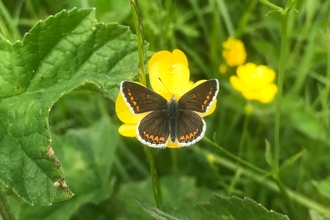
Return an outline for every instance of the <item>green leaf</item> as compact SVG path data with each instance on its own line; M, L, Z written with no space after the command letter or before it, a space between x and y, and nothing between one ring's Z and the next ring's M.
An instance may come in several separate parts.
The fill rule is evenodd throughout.
M306 149L302 149L302 150L292 156L284 161L281 165L280 168L280 170L284 170L286 169L293 164L301 157L306 153Z
M96 204L109 197L113 190L113 181L110 177L112 167L114 162L115 152L119 142L119 136L117 133L117 126L112 125L109 118L105 117L103 119L86 129L69 130L64 136L53 135L53 146L56 153L62 159L60 164L65 168L66 172L67 181L71 183L71 188L75 191L75 195L71 200L55 203L51 206L46 207L38 205L32 207L26 203L22 204L17 214L17 219L31 220L40 219L46 220L57 219L68 219L84 204L91 202ZM12 206L17 206L17 202L12 202Z
M56 201L66 200L72 197L72 193L65 183L64 175L59 162L55 156L51 154L52 138L49 131L48 116L53 104L65 94L78 87L87 83L94 84L101 92L114 100L118 93L118 86L120 81L133 77L137 71L137 49L135 39L129 28L114 24L106 24L98 23L95 19L95 9L86 9L80 10L74 9L68 12L64 11L43 21L38 22L25 36L23 40L12 44L0 36L0 170L0 181L5 185L13 189L16 194L29 204L49 205Z
M247 198L242 199L235 196L231 198L213 194L209 202L202 204L197 204L193 206L186 205L179 207L174 207L171 209L167 208L166 210L159 210L155 208L151 208L148 204L144 203L140 203L145 211L156 219L167 219L164 217L168 217L168 219L179 219L183 220L187 219L215 219L248 220L262 220L266 219L279 220L288 220L287 216L277 213L273 211L269 211L262 206L251 199Z
M321 120L318 116L316 112L313 112L313 110L305 105L304 104L301 99L295 96L289 95L283 96L282 112L283 110L283 117L282 121L284 126L288 127L292 127L309 137L313 139L320 140L324 141L325 143L330 144L324 126L322 126Z

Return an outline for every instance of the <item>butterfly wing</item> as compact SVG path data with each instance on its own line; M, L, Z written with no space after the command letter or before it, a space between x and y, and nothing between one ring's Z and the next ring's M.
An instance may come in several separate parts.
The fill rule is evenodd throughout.
M167 100L158 94L147 88L139 84L131 82L125 81L123 81L120 86L120 90L126 102L133 112L137 114L139 113L143 113L151 111L161 110L165 110L167 107Z
M192 89L183 95L178 101L178 106L179 110L181 109L199 112L199 113L203 113L207 112L208 109L211 104L216 98L219 89L219 85L218 80L214 79L213 80L209 80L202 83Z
M138 139L143 143L151 147L155 147L159 148L167 146L166 145L167 140L169 136L169 119L168 115L166 111L153 111L143 118L140 122L137 127Z
M181 147L182 146L188 146L195 143L201 139L204 136L206 128L206 125L203 119L196 113L192 111L180 110L179 111L179 116L177 120L177 139Z

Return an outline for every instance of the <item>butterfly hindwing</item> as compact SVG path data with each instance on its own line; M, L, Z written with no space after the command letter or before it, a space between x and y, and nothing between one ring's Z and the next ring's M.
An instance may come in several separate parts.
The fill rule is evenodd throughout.
M192 89L183 95L178 101L178 108L181 109L199 112L202 113L206 112L211 104L216 98L219 88L219 84L217 80L213 79L214 80L209 80L202 83Z
M181 147L182 146L188 146L195 143L201 139L204 136L206 128L206 125L203 119L196 113L192 111L180 110L179 111L179 116L177 120L177 139Z
M137 83L130 82L126 81L123 81L120 86L120 90L126 102L133 111L135 114L158 110L165 110L167 107L167 100L158 94L147 88Z
M138 125L137 129L138 135L139 140L143 143L149 146L154 147L165 147L165 145L169 136L169 119L166 111L153 111L143 118Z

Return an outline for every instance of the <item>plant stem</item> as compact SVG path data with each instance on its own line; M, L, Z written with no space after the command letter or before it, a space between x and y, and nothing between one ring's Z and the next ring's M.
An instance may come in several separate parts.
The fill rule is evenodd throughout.
M306 208L314 210L328 217L330 217L330 212L329 208L323 205L318 203L307 197L301 194L287 188L282 184L274 183L274 178L273 181L266 178L265 177L265 176L255 172L255 170L245 168L239 165L238 165L236 161L231 161L226 158L221 156L222 155L217 155L213 154L215 157L215 164L218 164L231 170L241 170L241 174L251 178L267 187L272 190L276 192L277 192L281 191L279 190L280 186L284 188L284 191L286 191L289 198L306 207ZM201 153L205 155L211 154L211 152L210 151L199 148L197 153Z
M280 152L280 134L281 114L281 110L283 87L283 83L288 54L288 37L287 33L288 13L292 8L296 1L297 0L289 0L286 5L284 9L281 8L271 3L266 0L260 0L261 2L277 11L281 13L281 38L280 55L279 62L278 85L278 90L276 100L275 124L274 137L274 149L273 172L273 178L278 186L281 193L287 201L289 207L292 214L297 219L298 215L290 197L280 178L279 174L280 172L279 168Z
M287 202L292 215L293 219L299 219L299 215L298 215L297 211L292 202L292 200L289 195L288 190L283 184L278 175L275 179L274 177L274 179L282 195L285 199Z
M162 203L162 195L161 191L160 184L155 166L154 161L154 159L151 151L149 147L145 146L144 147L145 153L150 166L150 170L152 178L152 182L154 198L156 203L156 207L159 209Z
M245 118L243 126L242 136L240 142L238 154L239 157L242 158L244 150L244 143L247 136L247 128L249 123L250 115L251 114L247 113L245 114Z
M146 85L146 79L144 61L144 34L142 22L139 16L137 4L137 0L131 0L132 13L136 31L137 38L137 42L139 58L139 63L138 70L140 81L143 85Z
M146 85L146 78L144 62L144 38L143 27L142 22L139 16L137 4L137 0L131 0L131 4L133 17L135 25L137 37L138 50L139 56L139 67L138 69L139 73L140 81L143 85ZM144 150L148 161L150 166L150 170L152 178L153 193L157 208L161 206L162 202L162 198L160 184L155 166L154 161L154 159L151 151L148 146L144 146Z
M283 12L283 8L276 5L272 3L267 0L260 0L260 2L271 8L275 11L282 13Z
M287 54L288 45L287 26L287 21L288 15L286 14L282 14L282 20L281 37L281 41L280 58L279 63L278 84L278 90L276 100L275 124L274 139L274 164L273 168L275 172L273 173L278 173L279 171L279 166L280 144L280 125L281 111L282 97L283 83L285 71Z
M3 193L1 189L0 190L0 216L1 216L3 220L13 220L14 218L11 213L7 205L6 206L6 201L2 193Z
M258 173L263 175L267 175L268 173L268 172L262 169L257 167L250 163L231 153L222 147L215 143L211 141L211 140L204 136L203 141L204 141L210 145L214 147L218 150L224 155L230 158L240 164L245 166Z

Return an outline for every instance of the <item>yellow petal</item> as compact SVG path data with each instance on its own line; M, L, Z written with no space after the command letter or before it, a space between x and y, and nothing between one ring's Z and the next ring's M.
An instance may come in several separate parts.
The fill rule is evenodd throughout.
M190 74L189 69L185 65L181 64L176 64L172 65L167 62L163 61L156 61L153 65L149 67L149 75L150 83L154 91L166 98L168 101L173 95L178 98L184 93L189 82L189 78Z
M208 112L203 113L199 113L199 114L201 117L205 117L211 114L215 111L216 107L217 100L214 100L214 101L209 107L207 111Z
M223 57L226 61L227 65L233 67L231 66L236 66L241 65L245 62L247 54L246 53L244 45L242 41L229 37L228 40L223 43L223 45L224 49L222 53Z
M173 50L173 53L172 53L174 57L174 64L182 64L187 67L188 67L188 62L187 58L184 53L180 50L178 49Z
M268 67L264 65L259 65L258 67L258 71L262 72L262 79L264 83L264 84L268 84L273 82L275 78L275 74L274 70L273 70Z
M171 64L175 61L174 60L172 53L168 51L164 50L162 51L160 51L154 54L153 55L149 61L148 66L148 68L149 68L152 66L153 66L154 63L158 61L162 61L167 62L170 64ZM149 71L150 74L150 69L147 70Z
M259 100L259 101L263 103L267 103L271 102L274 98L278 90L278 87L274 84L270 84L269 86L265 87L261 94L262 94Z
M169 139L166 144L166 147L171 148L179 148L180 146L177 140L175 143L173 143L169 140L171 139Z
M118 132L122 135L128 137L136 137L137 135L136 131L137 127L137 124L124 124L119 127Z
M136 124L145 117L147 113L143 114L134 114L130 108L127 104L122 95L120 91L115 102L115 110L118 117L122 122L130 124Z
M244 85L241 81L237 76L231 76L229 79L230 83L233 87L236 90L240 92L243 90L244 86Z

